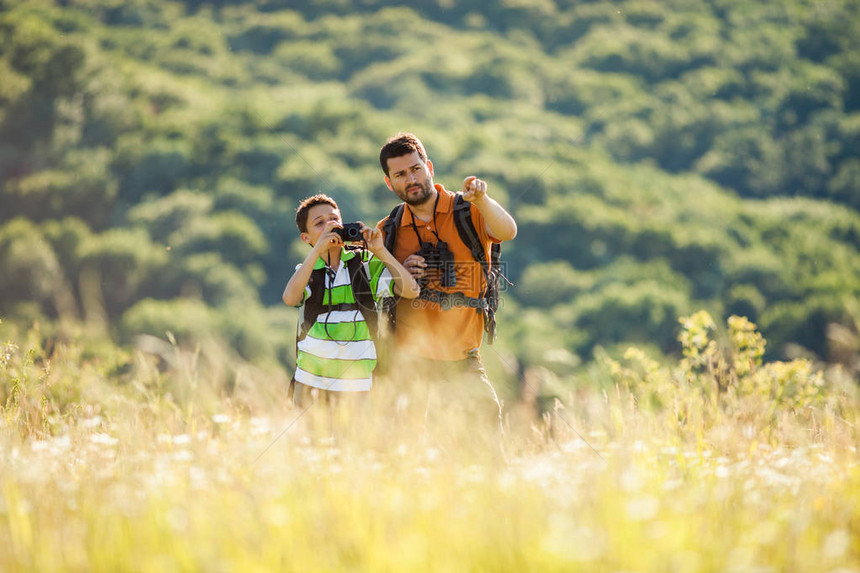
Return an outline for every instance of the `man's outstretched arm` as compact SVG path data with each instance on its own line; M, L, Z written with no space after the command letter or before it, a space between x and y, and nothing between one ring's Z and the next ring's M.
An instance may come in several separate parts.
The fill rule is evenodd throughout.
M487 195L487 184L473 175L464 179L463 192L463 198L473 203L483 215L487 232L492 237L500 241L512 240L517 235L517 226L515 220L499 203Z

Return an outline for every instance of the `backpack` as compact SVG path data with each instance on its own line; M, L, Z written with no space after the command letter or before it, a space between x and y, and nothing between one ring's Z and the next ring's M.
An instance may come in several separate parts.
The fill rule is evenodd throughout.
M356 254L345 262L349 275L355 302L334 304L324 303L326 267L313 270L309 279L310 296L305 300L296 338L296 354L298 358L298 343L306 338L308 333L322 313L338 310L357 310L361 313L368 328L372 339L376 340L378 336L378 322L379 316L376 302L373 297L368 275L363 263L362 254L363 249L346 247ZM294 375L290 381L288 388L288 399L292 404L294 397L296 380Z
M362 248L350 249L356 255L345 262L349 275L355 302L351 303L328 304L324 302L326 268L314 269L311 274L308 284L310 291L310 295L304 303L302 319L297 337L297 343L304 339L322 312L350 310L356 310L360 311L373 339L377 339L378 331L378 316L377 305L371 290L369 278L362 259Z
M499 279L503 276L500 270L501 247L499 243L492 243L489 262L472 219L470 203L463 198L462 193L456 193L453 209L454 223L461 240L469 249L475 261L480 262L486 281L486 287L475 306L476 310L482 311L488 344L492 344L496 338L496 324L495 315L499 302ZM385 247L393 254L396 240L396 233L400 225L406 204L400 203L392 210L383 226L383 232L385 236ZM421 297L438 303L444 308L455 306L461 306L463 301L469 299L461 293L447 293L435 291L426 294L423 288ZM383 309L388 317L390 327L393 329L395 324L395 299L386 299Z

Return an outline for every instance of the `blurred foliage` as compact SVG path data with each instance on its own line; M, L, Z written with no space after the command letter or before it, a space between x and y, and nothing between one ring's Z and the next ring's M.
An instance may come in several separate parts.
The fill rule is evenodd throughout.
M278 304L283 286L304 251L296 242L293 212L299 199L320 191L336 196L346 219L376 222L397 202L382 181L377 152L386 138L400 130L415 131L426 143L438 181L455 190L465 176L477 173L518 220L521 234L504 251L513 287L499 316L502 347L520 367L573 368L633 341L663 353L679 353L676 318L701 307L718 317L747 316L769 340L763 359L806 357L856 367L860 289L860 5L852 1L756 3L726 0L575 2L548 0L491 3L463 0L420 2L309 0L64 0L0 0L0 316L16 322L81 320L101 323L116 340L133 344L136 334L175 335L181 344L217 336L247 360L290 362L292 327Z
M856 388L846 384L849 379L843 371L833 370L826 372L817 368L807 359L763 362L766 342L754 323L743 317L729 316L724 327L718 326L706 311L680 318L682 328L678 337L684 358L671 366L662 364L637 347L629 347L618 360L602 354L597 362L619 389L629 393L638 410L659 412L668 416L664 422L669 430L687 438L694 436L700 443L719 434L721 427L742 427L745 436L771 442L789 418L807 427L814 424L814 412L839 410L844 407L841 396L856 394Z

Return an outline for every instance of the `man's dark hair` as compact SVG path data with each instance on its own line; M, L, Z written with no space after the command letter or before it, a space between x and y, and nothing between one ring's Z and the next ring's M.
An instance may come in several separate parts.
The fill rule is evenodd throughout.
M427 157L426 152L422 143L414 134L402 132L388 139L381 149L379 158L381 166L386 176L389 175L388 159L407 155L416 151L423 162L427 162Z
M302 201L297 208L296 213L296 225L301 233L306 233L307 229L308 211L314 206L322 204L328 204L332 206L336 209L339 209L335 200L324 194L318 194L307 198Z

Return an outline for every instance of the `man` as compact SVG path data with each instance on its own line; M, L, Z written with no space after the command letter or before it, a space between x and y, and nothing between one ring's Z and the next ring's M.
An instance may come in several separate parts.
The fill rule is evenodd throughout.
M378 224L385 234L387 226L394 234L393 255L422 285L422 293L416 301L401 300L397 303L394 336L398 356L417 356L418 371L430 372L437 378L451 379L457 373L481 382L482 390L468 383L470 391L492 395L500 418L501 410L481 360L480 350L484 329L484 314L481 307L486 285L484 270L460 235L455 222L456 195L433 181L434 169L420 140L411 133L401 133L387 140L380 153L380 163L385 175L385 183L404 203L398 224L386 224L391 215ZM516 222L502 206L488 195L486 182L472 175L463 181L462 195L488 262L491 244L513 239L517 232ZM443 263L452 259L454 263L449 267Z

